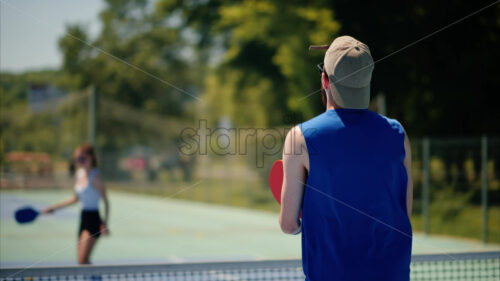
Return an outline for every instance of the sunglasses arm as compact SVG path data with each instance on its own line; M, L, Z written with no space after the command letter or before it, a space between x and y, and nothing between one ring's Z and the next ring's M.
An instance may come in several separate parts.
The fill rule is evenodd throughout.
M327 50L329 47L329 45L310 45L309 48L310 52L312 50Z

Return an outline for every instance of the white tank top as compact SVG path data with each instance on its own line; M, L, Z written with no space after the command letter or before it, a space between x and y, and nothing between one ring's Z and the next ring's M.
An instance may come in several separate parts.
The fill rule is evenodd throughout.
M98 210L99 206L100 193L96 188L92 186L92 181L95 175L96 175L100 172L97 168L93 168L89 173L88 178L88 182L86 185L80 186L77 183L81 181L81 177L85 177L85 172L83 169L79 169L76 174L76 180L77 184L75 184L75 191L82 205L82 210L91 211Z

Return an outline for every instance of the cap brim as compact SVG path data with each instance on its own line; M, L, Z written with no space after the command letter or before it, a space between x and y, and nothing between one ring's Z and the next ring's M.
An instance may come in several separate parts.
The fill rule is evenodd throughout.
M366 86L362 88L353 88L340 85L338 83L334 83L330 82L329 86L331 87L331 92L332 92L335 103L344 108L353 109L367 109L369 105L370 97L370 85Z

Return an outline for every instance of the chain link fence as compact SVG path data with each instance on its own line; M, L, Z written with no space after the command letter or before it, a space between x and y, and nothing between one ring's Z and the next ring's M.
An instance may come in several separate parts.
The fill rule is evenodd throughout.
M274 211L279 209L267 187L267 176L273 162L281 157L282 144L289 128L233 128L226 122L165 117L142 111L102 98L96 100L96 109L92 109L91 89L81 93L71 94L62 100L33 112L26 108L2 113L2 130L1 172L0 187L6 189L72 188L71 156L75 147L88 141L93 134L97 145L99 165L108 185L111 189L165 196L189 200ZM427 233L467 237L481 239L485 242L500 242L500 147L500 138L486 136L470 138L412 138L412 148L414 188L414 208L412 222L415 230ZM194 140L197 146L187 152L183 150L192 138L187 132L198 132L202 128L210 138ZM90 118L93 111L97 115Z

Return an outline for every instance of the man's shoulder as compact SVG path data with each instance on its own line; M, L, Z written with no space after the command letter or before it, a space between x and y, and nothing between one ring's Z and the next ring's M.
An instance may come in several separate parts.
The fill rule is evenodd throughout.
M297 125L302 131L307 130L313 128L317 128L322 124L323 124L328 115L328 111L326 111L314 117ZM329 120L330 122L332 121L330 120Z
M403 132L404 132L403 126L402 126L401 122L394 118L391 118L380 114L376 114L381 118L393 129Z
M383 115L373 112L375 123L375 128L377 128L380 133L385 134L395 135L399 137L407 135L406 134L404 128L400 121L395 118L391 118L387 116Z

